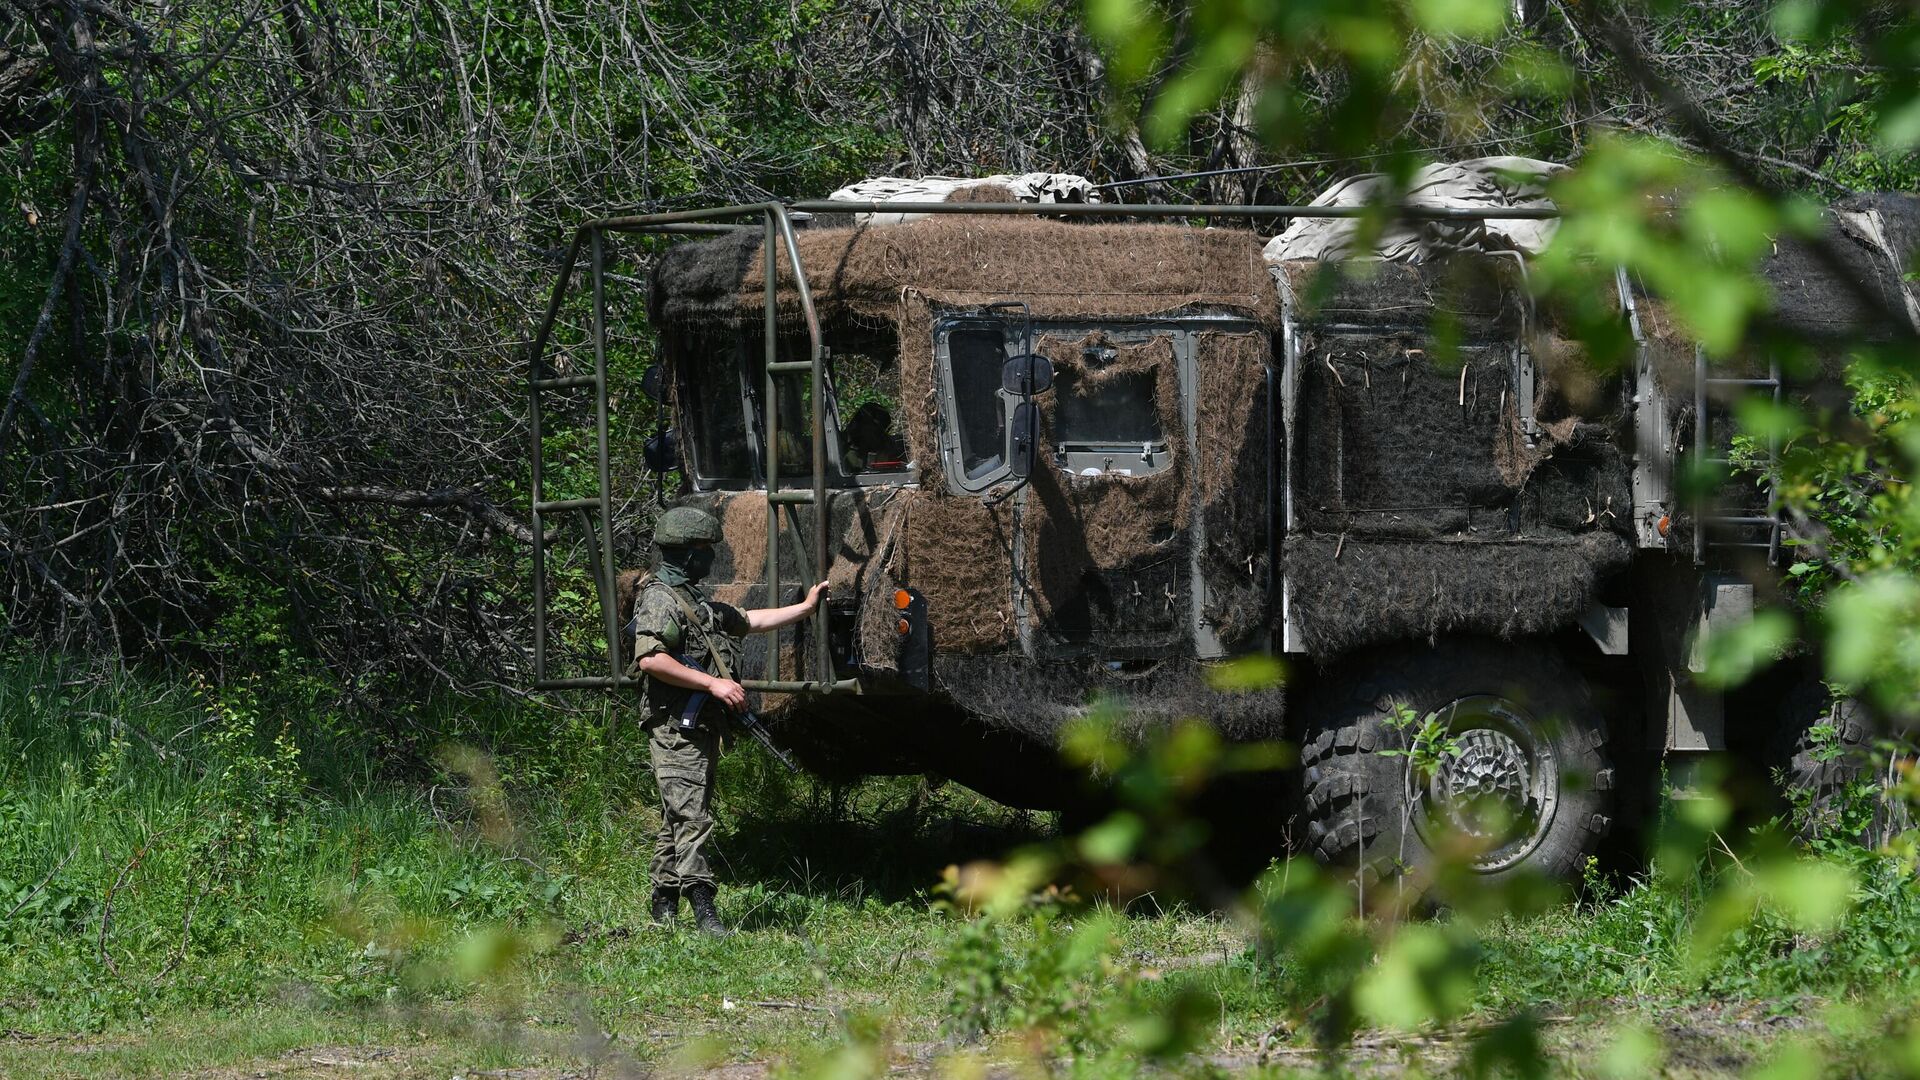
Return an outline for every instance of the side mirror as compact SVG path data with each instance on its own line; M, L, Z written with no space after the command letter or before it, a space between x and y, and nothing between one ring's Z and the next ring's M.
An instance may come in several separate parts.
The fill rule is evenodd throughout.
M1035 461L1039 420L1039 409L1032 401L1024 401L1015 407L1008 433L1008 460L1009 474L1017 480L1024 480L1030 476Z
M1005 392L1026 399L1049 389L1053 381L1053 366L1047 358L1030 353L1011 358L1004 363L1002 373L1002 387Z
M665 373L663 368L657 363L648 366L641 376L640 389L648 398L656 402L663 402L666 396Z
M677 436L670 427L646 439L642 445L643 458L648 468L654 472L663 474L679 467L677 448Z

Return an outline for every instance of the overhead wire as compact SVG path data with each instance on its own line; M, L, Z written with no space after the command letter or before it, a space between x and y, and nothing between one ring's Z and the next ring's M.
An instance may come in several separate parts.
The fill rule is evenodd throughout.
M1092 185L1097 190L1102 190L1158 183L1286 170L1296 168L1370 160L1382 156L1376 154L1332 157L1262 165L1237 167L1135 178ZM1424 154L1535 137L1588 123L1606 116L1615 110L1607 109L1582 118L1520 134L1490 139L1464 141L1413 149L1409 153Z

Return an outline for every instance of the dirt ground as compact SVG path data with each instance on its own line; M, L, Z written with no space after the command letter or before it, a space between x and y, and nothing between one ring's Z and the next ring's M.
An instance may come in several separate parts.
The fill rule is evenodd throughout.
M137 1074L186 1076L206 1080L411 1080L415 1079L592 1080L632 1077L695 1076L717 1080L757 1080L796 1063L774 1060L701 1062L699 1047L673 1049L671 1032L646 1032L650 1047L549 1023L519 1029L483 1048L464 1038L427 1037L384 1045L315 1044L215 1066L151 1071L161 1058L147 1059L139 1039L31 1038L8 1033L0 1044L0 1066L24 1065L23 1075L52 1077L122 1075L118 1062ZM1663 1047L1649 1074L1686 1079L1741 1076L1767 1059L1780 1039L1815 1027L1802 1002L1783 1002L1769 1009L1695 1005L1642 1018ZM1481 1029L1471 1026L1425 1036L1370 1035L1359 1038L1336 1061L1296 1042L1278 1027L1257 1045L1224 1047L1191 1062L1225 1074L1395 1076L1414 1071L1445 1074L1460 1065ZM1035 1076L1034 1062L1018 1044L960 1048L937 1042L898 1043L885 1048L885 1072L892 1076L1019 1080ZM1543 1016L1540 1036L1558 1076L1612 1076L1605 1059L1619 1019L1636 1011L1634 1002L1620 1001L1601 1011L1581 1016ZM1071 1062L1055 1059L1043 1071L1051 1074ZM525 1064L488 1065L504 1058Z

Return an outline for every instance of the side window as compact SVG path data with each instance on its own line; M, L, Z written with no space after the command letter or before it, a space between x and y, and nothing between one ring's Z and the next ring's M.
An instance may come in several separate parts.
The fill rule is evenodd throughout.
M811 476L813 462L811 384L807 377L782 376L776 432L779 467L783 486L792 486L796 479ZM765 356L760 337L751 335L747 341L750 352L748 395L754 414L755 441L757 446L764 446L767 433L763 428L765 380ZM808 347L806 340L791 341L783 337L780 341L779 359L783 361L806 360Z
M684 414L690 428L691 457L695 472L701 480L747 481L756 476L743 401L737 338L731 336L701 335L686 338L681 345L678 366L681 376L681 392L685 395Z
M752 334L693 334L672 343L691 472L701 481L764 485L766 431L763 422L765 359L761 336ZM823 341L828 357L827 460L844 476L869 478L873 482L897 482L909 476L913 465L899 421L902 394L897 335L887 331L838 324L825 329ZM787 487L811 475L813 462L811 383L806 377L783 377L777 421L780 472ZM804 336L782 336L779 341L781 359L805 359L809 343Z
M1008 403L1000 389L1002 368L1008 356L1003 329L998 322L982 321L954 321L935 330L936 358L940 365L947 431L942 440L948 471L964 490L982 490L1005 473L1004 457Z
M1161 426L1156 372L1152 370L1110 371L1092 375L1070 368L1057 371L1054 390L1053 438L1057 464L1071 473L1153 473L1170 465L1167 441Z
M911 471L912 463L900 424L902 399L898 340L896 334L844 326L828 327L825 342L828 350L830 387L838 425L838 449L842 474L852 477L896 477Z

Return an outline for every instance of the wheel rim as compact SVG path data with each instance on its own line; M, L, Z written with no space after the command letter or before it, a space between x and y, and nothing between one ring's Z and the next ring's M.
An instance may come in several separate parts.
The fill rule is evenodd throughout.
M1456 750L1425 766L1416 763L1408 770L1409 800L1413 804L1415 828L1430 849L1463 838L1475 853L1470 863L1477 872L1492 873L1520 863L1537 848L1552 822L1558 799L1560 767L1551 742L1537 721L1513 702L1491 694L1461 698L1427 715L1424 721L1438 721Z

